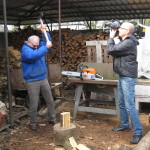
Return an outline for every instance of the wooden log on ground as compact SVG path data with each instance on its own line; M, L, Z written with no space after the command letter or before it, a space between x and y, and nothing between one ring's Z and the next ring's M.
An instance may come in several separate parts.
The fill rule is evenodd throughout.
M121 147L117 150L132 150L132 148L125 146Z
M82 144L79 144L75 147L79 150L91 150L88 148Z
M150 130L140 141L137 145L137 146L132 149L134 150L150 150Z
M119 148L118 150L150 150L150 130L139 142L133 149L129 147L125 146Z

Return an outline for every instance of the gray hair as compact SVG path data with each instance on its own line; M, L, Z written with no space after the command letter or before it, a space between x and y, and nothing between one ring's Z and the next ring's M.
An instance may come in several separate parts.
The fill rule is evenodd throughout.
M41 40L40 39L38 36L34 35L31 36L28 38L28 41L31 42L35 39Z

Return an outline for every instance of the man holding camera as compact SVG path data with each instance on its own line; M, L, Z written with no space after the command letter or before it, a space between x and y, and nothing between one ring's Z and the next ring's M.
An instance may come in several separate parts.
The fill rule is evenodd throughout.
M134 37L133 32L134 34L134 26L132 23L124 22L118 30L119 30L119 37L121 38L121 42L117 44L115 44L114 40L117 30L118 29L111 29L110 32L110 37L108 41L108 54L113 56L114 60L113 62L113 66L114 72L118 74L119 75L118 86L118 103L120 111L120 126L112 129L114 131L124 131L129 130L129 118L130 116L133 131L134 133L133 139L129 142L132 144L136 144L141 140L143 131L138 114L137 110L135 108L135 100L134 89L136 84L137 78L137 70L138 64L136 60L137 58L137 45L139 44L138 40Z

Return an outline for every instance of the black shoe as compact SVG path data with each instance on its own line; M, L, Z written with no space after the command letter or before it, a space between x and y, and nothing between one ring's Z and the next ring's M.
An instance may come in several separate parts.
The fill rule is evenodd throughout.
M29 126L31 130L37 130L37 124L30 124Z
M143 135L134 135L132 140L129 142L132 144L138 144L138 142L142 139Z
M55 121L48 121L49 124L55 125L57 122Z
M113 131L117 131L115 132L120 131L128 131L129 129L130 128L125 128L118 126L120 127L116 127L111 130Z

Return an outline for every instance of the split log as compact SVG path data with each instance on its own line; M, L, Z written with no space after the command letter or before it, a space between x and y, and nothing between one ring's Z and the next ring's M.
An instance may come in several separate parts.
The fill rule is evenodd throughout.
M150 150L150 130L139 142L133 149L129 147L125 146L119 148L118 150Z
M140 141L135 148L132 149L134 150L150 150L150 130Z
M75 147L79 150L91 150L82 144L80 144Z
M74 150L76 150L77 144L74 138L72 136L71 138L70 136L69 141L73 149Z
M60 124L62 128L66 128L70 127L70 112L65 112L61 113L61 120Z

